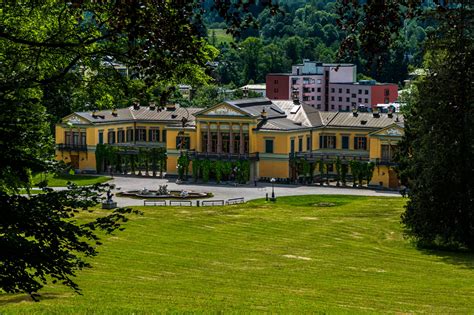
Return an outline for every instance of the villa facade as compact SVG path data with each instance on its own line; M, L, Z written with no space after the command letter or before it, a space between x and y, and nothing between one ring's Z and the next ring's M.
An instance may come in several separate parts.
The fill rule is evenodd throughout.
M96 144L104 144L129 149L132 153L138 148L162 148L167 154L167 175L176 175L180 155L188 155L191 164L197 160L248 161L250 166L250 181L271 178L295 180L298 175L292 160L304 160L310 163L325 162L328 173L335 173L336 158L346 164L350 161L373 162L375 166L370 184L390 188L397 188L399 184L394 168L393 152L403 133L403 116L393 113L325 112L308 105L285 101L274 101L264 98L226 101L206 109L196 108L184 108L172 105L162 109L153 106L134 106L127 108L94 112L77 112L66 117L56 127L57 159L65 161L77 170L93 172L96 168Z

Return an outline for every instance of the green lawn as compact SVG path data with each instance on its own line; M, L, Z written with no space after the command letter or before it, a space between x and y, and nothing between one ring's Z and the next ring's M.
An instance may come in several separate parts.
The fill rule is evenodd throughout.
M78 175L80 174L71 175L67 174L56 175L52 174L38 174L33 178L33 182L34 186L38 186L36 185L43 180L47 178L49 187L62 187L66 186L69 181L74 183L79 186L92 185L98 183L103 183L111 179L110 177L104 176Z
M231 34L227 34L225 29L208 29L208 33L209 41L212 45L212 33L215 32L216 40L216 45L220 44L221 43L226 43L228 44L234 41L234 40Z
M465 253L430 252L417 250L403 238L399 222L405 200L400 198L330 196L280 197L276 204L254 201L242 206L196 208L140 207L144 216L133 216L126 226L126 230L105 238L99 255L91 260L93 268L79 273L77 280L83 290L83 296L75 295L65 288L51 285L43 290L44 300L36 304L24 295L0 295L0 314L83 314L100 313L142 314L169 312L213 313L217 312L238 313L264 312L275 313L307 313L317 311L331 313L447 313L466 314L474 311L474 255ZM321 202L335 204L324 207Z

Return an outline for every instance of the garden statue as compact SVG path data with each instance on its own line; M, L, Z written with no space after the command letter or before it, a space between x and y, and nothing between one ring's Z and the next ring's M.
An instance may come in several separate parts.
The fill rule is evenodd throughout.
M117 202L113 201L112 197L115 195L112 193L112 189L116 186L111 185L107 191L106 194L106 201L102 203L102 209L112 209L117 208Z
M159 185L158 192L157 190L157 195L162 196L169 195L169 192L167 188L168 185Z

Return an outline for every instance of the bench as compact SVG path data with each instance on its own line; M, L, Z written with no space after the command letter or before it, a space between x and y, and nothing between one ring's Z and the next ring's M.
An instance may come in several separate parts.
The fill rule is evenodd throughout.
M192 206L192 201L174 201L170 200L169 205L172 206Z
M153 201L145 200L144 201L144 206L166 206L166 200Z
M224 204L224 200L206 200L202 201L202 206L223 206Z
M229 205L240 204L245 202L243 197L239 197L241 198L232 198L227 200L226 204Z

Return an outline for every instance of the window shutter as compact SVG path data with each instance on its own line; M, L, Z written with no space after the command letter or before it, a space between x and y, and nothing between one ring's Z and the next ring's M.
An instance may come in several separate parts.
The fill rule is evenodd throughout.
M357 142L358 141L358 137L354 137L354 150L358 149Z
M320 149L323 148L324 148L323 141L323 136L320 135L319 140L319 145Z

